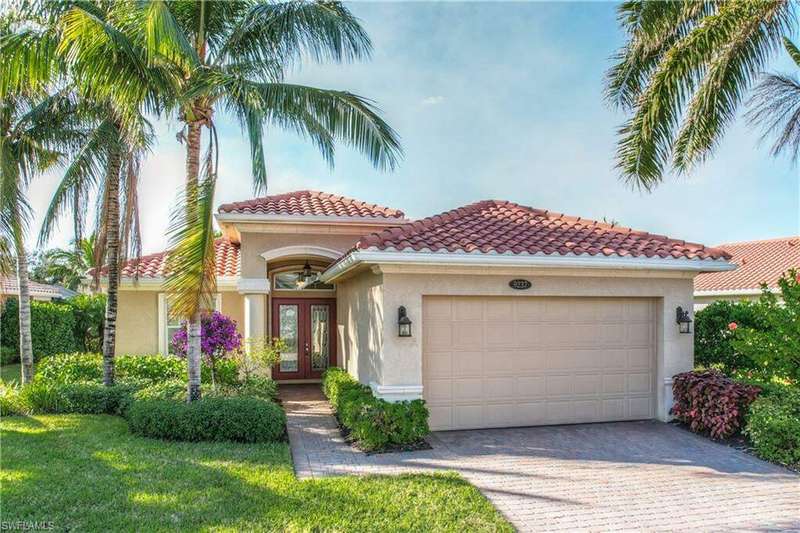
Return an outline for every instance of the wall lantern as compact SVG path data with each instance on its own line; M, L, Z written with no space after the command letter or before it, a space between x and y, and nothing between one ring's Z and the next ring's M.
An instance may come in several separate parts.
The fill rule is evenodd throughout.
M304 265L300 279L305 282L308 281L312 278L313 274L308 260L306 260Z
M688 310L684 310L679 306L676 310L676 321L679 326L679 332L682 334L687 334L691 333L691 323L692 321Z
M398 309L398 337L412 337L411 329L412 321L408 318L405 306L400 306Z

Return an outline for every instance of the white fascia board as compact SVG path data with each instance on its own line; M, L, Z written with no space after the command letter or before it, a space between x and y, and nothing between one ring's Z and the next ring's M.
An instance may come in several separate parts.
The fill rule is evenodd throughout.
M161 289L166 280L164 277L149 278L141 278L137 279L126 277L120 280L120 287L127 289L133 288L150 289ZM227 290L236 290L239 276L217 276L216 281L218 289ZM107 277L100 277L100 285L107 288Z
M617 269L630 270L651 270L705 272L714 272L735 270L736 265L723 260L714 260L605 256L594 256L570 254L565 255L494 253L440 252L377 250L357 250L350 253L340 261L333 265L320 276L321 280L326 283L334 280L361 263L381 264L446 265L495 267L499 266L514 267Z
M737 289L715 290L698 290L694 292L694 296L699 297L733 296L758 296L764 292L760 289L754 289ZM769 292L778 293L780 289L774 288L768 288Z
M311 224L338 224L361 225L374 225L387 226L404 224L409 222L407 218L371 217L358 217L336 216L314 215L273 215L249 213L217 213L215 216L219 222L230 223L288 223Z

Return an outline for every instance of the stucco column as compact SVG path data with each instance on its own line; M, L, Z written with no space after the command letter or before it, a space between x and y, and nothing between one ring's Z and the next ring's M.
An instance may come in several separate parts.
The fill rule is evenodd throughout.
M246 340L265 337L266 325L266 294L260 293L251 293L249 294L244 294L244 335ZM246 343L246 349L250 350L250 343Z

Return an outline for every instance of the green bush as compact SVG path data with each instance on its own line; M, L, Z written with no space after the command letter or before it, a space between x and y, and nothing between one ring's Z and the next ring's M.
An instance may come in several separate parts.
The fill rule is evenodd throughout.
M745 429L745 433L752 441L755 451L763 458L780 463L791 465L800 465L800 389L792 387L786 387L782 389L773 389L772 393L756 400L750 407Z
M119 415L124 413L136 388L129 385L116 385L112 387L106 387L98 383L45 383L37 382L25 386L17 391L15 400L18 411L31 414L52 413L109 414Z
M227 394L254 397L268 400L274 400L277 396L277 385L274 380L265 377L257 376L249 376L241 381L237 386L224 388L224 390L231 391Z
M17 347L0 346L0 365L6 365L18 363L20 362L20 360Z
M119 380L138 380L155 383L171 380L187 380L186 362L172 356L152 355L122 355L115 358L116 375ZM102 369L102 357L100 363Z
M743 370L758 370L758 364L752 359L735 348L733 344L734 332L729 329L730 324L735 323L739 327L745 327L759 329L764 328L764 316L762 307L755 302L741 301L737 302L725 301L716 301L699 311L695 312L695 327L694 340L695 364L704 367L716 367L728 373Z
M28 414L27 410L21 401L20 401L18 389L9 387L0 387L0 416L5 416L24 415Z
M379 450L394 446L410 445L418 442L429 434L428 412L423 400L418 400L392 403L374 397L370 389L354 380L346 371L338 368L330 368L323 377L323 390L334 408L341 423L351 432L351 436L366 450Z
M149 400L160 399L185 400L187 395L187 384L185 381L171 380L149 385L140 389L133 396L133 400Z
M35 382L52 383L101 382L103 374L102 367L102 355L93 353L71 353L54 355L46 358L39 362L36 369Z
M127 415L130 430L135 434L167 440L194 441L221 441L260 442L279 441L285 433L286 418L282 409L275 403L251 397L209 397L190 403L167 399L136 400L132 403Z
M216 361L216 376L217 384L222 386L229 385L236 385L239 381L239 374L237 361L233 359L221 359ZM211 373L210 368L207 364L203 364L201 368L201 378L203 383L211 383ZM183 369L187 368L185 362L183 362ZM184 370L184 377L186 374L186 370Z
M69 299L64 303L72 309L74 317L74 323L73 336L75 340L76 350L84 352L98 352L102 351L103 329L106 301L106 296L102 294L93 295L81 294Z
M52 354L77 351L78 347L74 337L75 323L75 317L71 307L67 304L36 301L31 301L31 327L33 354L36 360ZM0 337L4 346L11 347L19 347L18 302L16 298L8 298L5 303L0 321Z

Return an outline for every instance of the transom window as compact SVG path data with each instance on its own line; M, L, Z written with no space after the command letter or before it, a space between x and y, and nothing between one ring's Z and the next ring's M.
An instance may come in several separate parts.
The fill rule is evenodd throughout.
M273 280L273 288L276 290L334 290L334 285L324 283L316 279L317 273L314 273L312 278L307 282L302 270L294 271L281 272L274 275Z

